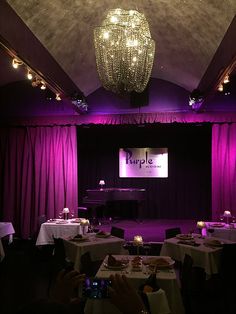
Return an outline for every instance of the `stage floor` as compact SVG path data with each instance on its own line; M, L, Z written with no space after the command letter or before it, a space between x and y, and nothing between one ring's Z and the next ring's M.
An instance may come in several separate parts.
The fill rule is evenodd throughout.
M98 228L101 230L108 231L108 233L113 225L125 229L125 240L132 241L135 235L142 235L144 242L151 242L149 241L158 242L163 242L165 238L165 229L176 227L180 227L182 233L187 233L191 231L189 230L194 230L194 232L198 232L196 226L196 220L174 220L152 219L147 219L139 223L133 220L125 220L113 221L109 222L107 221L102 223Z

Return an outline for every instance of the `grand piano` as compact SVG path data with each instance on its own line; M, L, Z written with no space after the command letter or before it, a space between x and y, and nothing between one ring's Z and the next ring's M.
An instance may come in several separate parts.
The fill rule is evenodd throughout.
M86 190L87 195L83 199L83 203L88 206L92 208L93 216L95 216L95 211L96 207L103 205L107 207L108 206L112 203L114 202L123 201L136 201L137 203L137 216L139 220L141 218L142 208L144 204L146 197L146 191L145 189L135 188L102 188L100 189L90 189Z

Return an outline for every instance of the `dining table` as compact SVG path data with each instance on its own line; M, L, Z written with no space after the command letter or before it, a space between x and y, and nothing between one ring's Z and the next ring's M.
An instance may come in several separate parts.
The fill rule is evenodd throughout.
M202 234L208 236L213 235L214 237L229 240L235 242L236 242L236 223L232 223L228 224L223 222L205 222L205 227L202 231Z
M74 239L70 237L64 238L64 245L67 258L74 263L74 268L79 271L81 264L81 256L87 252L89 252L91 257L91 261L99 261L104 259L107 254L128 254L128 251L123 248L124 244L125 244L125 240L114 236L108 233L103 236L96 235L96 233L87 233L81 238Z
M15 232L14 228L11 222L0 222L0 262L4 259L5 255L4 249L2 244L2 240L1 239L7 236L8 236L8 243L11 243L13 240L13 235Z
M157 270L156 275L157 281L160 288L159 291L148 294L148 298L151 311L152 314L184 314L185 312L177 279L176 273L173 267L168 268L164 268ZM152 272L146 264L142 263L141 270L136 271L132 267L132 260L136 257L129 255L114 255L114 257L119 260L125 260L128 266L120 270L109 269L107 266L108 256L105 257L96 275L97 278L108 279L113 274L117 274L125 275L132 286L137 290L148 278ZM122 314L108 299L87 299L85 306L85 314ZM160 257L154 256L140 256L143 261L150 258L158 259Z
M66 220L60 219L50 219L46 222L42 224L41 224L38 236L37 235L36 246L49 245L55 244L54 243L54 239L52 238L74 237L78 234L82 234L88 231L88 226L83 226L78 218L74 218L76 219L70 219Z
M201 267L205 270L206 274L210 276L219 272L220 260L222 249L224 243L234 243L229 240L212 237L205 237L198 234L192 234L188 240L187 234L185 239L177 236L169 239L165 239L161 250L160 255L164 256L166 255L171 256L174 260L179 261L183 263L185 255L186 254L190 255L193 260L193 266Z

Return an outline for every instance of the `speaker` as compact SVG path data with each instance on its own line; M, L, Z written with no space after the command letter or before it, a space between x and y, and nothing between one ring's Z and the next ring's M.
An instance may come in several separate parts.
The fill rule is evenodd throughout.
M139 93L135 92L131 92L130 95L130 105L133 107L137 107L148 106L149 102L149 89L147 84L147 86L143 92Z

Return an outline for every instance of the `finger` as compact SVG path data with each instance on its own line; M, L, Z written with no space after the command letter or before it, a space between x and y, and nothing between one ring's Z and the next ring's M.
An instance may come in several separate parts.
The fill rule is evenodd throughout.
M64 278L65 274L65 270L64 269L60 271L59 272L57 275L57 281L60 281Z
M74 270L71 271L67 273L66 272L65 279L70 279L80 274L76 271Z

